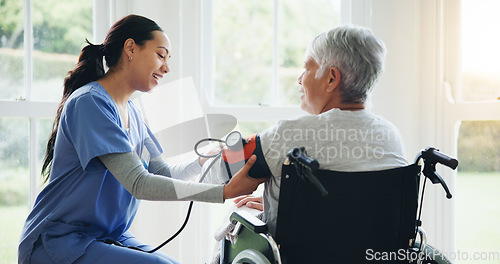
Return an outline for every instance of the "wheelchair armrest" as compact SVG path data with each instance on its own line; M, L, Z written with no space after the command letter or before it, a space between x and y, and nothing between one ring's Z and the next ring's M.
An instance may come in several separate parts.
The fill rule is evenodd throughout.
M244 211L239 211L241 212L233 212L230 217L231 222L235 221L239 222L244 226L250 230L256 233L262 233L266 234L268 230L267 224L262 221L253 215L249 213Z

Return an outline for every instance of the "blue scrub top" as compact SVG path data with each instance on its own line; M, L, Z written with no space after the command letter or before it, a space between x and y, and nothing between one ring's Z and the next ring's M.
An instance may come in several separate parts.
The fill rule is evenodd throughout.
M45 250L55 263L72 263L84 253L88 245L94 240L108 238L116 240L126 232L132 223L138 207L139 201L128 192L105 167L98 157L105 154L135 151L141 159L146 168L150 159L162 154L162 150L158 142L143 121L141 113L131 101L128 102L129 118L129 132L125 127L121 120L117 106L105 89L97 82L92 82L76 90L68 99L62 111L57 134L49 183L38 196L34 207L28 217L24 227L19 246L19 263L28 263L36 239L41 237Z

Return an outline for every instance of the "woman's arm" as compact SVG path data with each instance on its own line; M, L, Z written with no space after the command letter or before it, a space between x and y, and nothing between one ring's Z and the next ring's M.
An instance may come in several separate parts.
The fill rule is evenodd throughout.
M138 156L133 152L115 153L98 156L106 167L124 187L128 191L137 199L170 201L175 200L190 200L222 203L224 199L228 199L253 192L263 180L261 179L255 179L248 176L248 171L255 161L256 157L254 155L237 174L236 173L230 182L226 186L210 184L189 182L156 175L150 173L145 169Z
M186 162L178 164L169 165L163 157L160 155L152 159L151 159L148 167L148 171L154 174L161 175L183 180L190 180L199 175L205 162L209 159L201 157L190 162ZM221 147L215 147L204 155L210 156L215 154L221 151ZM217 182L209 182L212 183L219 183Z
M126 153L115 153L103 155L99 157L102 162L121 184L135 197L139 199L150 200L161 200L165 201L180 200L191 200L223 203L223 185L202 184L178 180L149 173L145 168L138 157L135 152L128 152Z
M185 180L189 180L199 175L201 170L201 166L197 158L190 162L180 163L182 164L169 165L161 155L150 160L148 168L148 171L153 174L166 176L171 177L175 179Z

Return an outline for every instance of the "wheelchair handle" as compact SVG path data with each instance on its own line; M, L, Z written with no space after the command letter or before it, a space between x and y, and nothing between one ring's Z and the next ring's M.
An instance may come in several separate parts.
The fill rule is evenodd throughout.
M451 200L452 196L446 183L442 178L436 171L435 167L438 162L452 169L456 169L458 165L458 160L457 160L442 153L437 149L432 147L428 147L420 152L417 156L415 162L417 165L422 158L424 161L424 167L423 172L424 176L431 180L432 184L437 184L437 183L441 184L446 193L446 197Z
M451 199L452 197L452 195L448 188L446 183L442 178L436 171L435 168L435 164L431 164L433 165L424 165L423 173L426 177L430 179L433 184L435 184L440 183L445 191L447 199Z
M440 152L439 151L439 150L432 147L428 147L428 148L422 151L421 155L423 159L430 162L431 163L440 163L454 170L457 168L458 164L458 160L454 158L448 156Z
M301 175L306 179L319 190L321 196L325 198L328 194L328 192L314 174L319 168L319 162L313 158L309 157L304 146L299 148L294 148L289 151L286 156L289 162L295 162L296 170L298 164L304 169L300 171L302 172L297 171L299 175Z
M322 197L326 197L328 194L328 192L317 178L311 171L306 171L305 174L306 178L317 188L320 193L320 194Z
M303 166L309 168L313 173L319 169L319 163L318 161L314 159L309 157L305 149L305 147L301 147L299 148L294 148L288 152L287 157L299 163Z

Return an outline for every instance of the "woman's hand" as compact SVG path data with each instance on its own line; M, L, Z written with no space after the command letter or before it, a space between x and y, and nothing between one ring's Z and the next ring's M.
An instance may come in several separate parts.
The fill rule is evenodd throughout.
M266 181L266 178L253 178L248 175L249 170L256 161L256 156L252 155L248 160L244 166L233 176L228 184L224 186L223 197L225 199L229 199L244 195L250 194L254 192L261 183Z
M263 211L263 198L264 197L260 196L244 195L246 196L241 196L235 199L234 202L238 208L242 206L246 206L250 208L256 209L262 211Z

